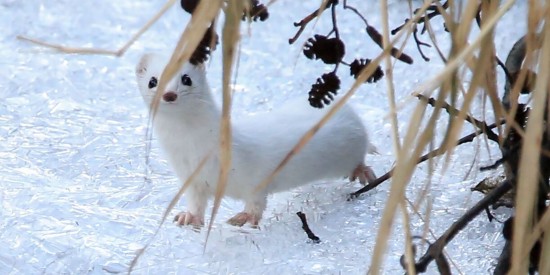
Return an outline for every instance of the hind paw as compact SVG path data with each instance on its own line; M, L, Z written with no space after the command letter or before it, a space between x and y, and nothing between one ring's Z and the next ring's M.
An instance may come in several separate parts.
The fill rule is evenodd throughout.
M358 179L361 184L366 185L366 183L371 183L377 178L374 172L371 167L363 164L360 164L353 170L350 177L349 176L350 181L354 181Z
M191 225L195 227L201 227L205 224L203 218L197 215L194 215L188 212L180 212L175 216L174 221L175 222L180 226Z
M251 214L244 212L240 212L228 220L227 223L228 223L234 226L242 226L247 223L251 224L253 227L257 227L260 219L257 215Z

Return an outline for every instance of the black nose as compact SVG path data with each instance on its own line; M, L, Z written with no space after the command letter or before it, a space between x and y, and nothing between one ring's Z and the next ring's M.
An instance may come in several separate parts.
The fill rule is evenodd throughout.
M163 97L164 101L168 102L172 102L176 101L177 98L177 94L173 92L168 92L163 95Z

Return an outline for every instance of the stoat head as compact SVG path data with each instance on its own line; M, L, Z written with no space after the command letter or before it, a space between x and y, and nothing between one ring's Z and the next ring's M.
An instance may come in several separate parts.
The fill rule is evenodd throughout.
M203 103L210 100L209 88L206 79L204 65L193 65L186 62L176 75L168 83L165 90L161 96L160 101L159 111L168 110L182 110L186 108L195 106L199 102ZM144 54L140 60L136 68L136 75L139 88L142 96L146 104L150 106L156 94L162 72L169 59L156 54Z

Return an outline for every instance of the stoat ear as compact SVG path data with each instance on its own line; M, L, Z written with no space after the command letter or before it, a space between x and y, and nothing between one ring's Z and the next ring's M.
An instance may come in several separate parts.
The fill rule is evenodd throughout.
M152 54L148 53L142 56L136 67L135 72L137 76L144 76L147 71L147 68L150 62L150 61Z

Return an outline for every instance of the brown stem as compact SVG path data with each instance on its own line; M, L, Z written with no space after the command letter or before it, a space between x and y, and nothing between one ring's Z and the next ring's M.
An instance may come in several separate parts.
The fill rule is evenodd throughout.
M308 237L310 239L315 243L319 243L321 242L319 237L316 236L311 230L307 222L306 215L302 212L297 212L296 214L300 219L302 223L302 229L304 230Z

